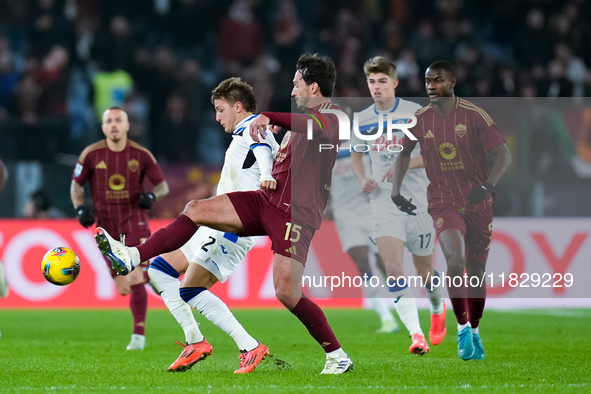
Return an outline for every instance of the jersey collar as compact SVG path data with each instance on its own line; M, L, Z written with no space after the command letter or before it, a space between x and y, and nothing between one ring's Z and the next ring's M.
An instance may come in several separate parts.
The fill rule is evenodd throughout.
M233 136L234 135L242 134L246 127L243 125L258 116L257 114L253 114L240 122L235 128L233 132Z
M400 98L398 97L396 97L396 101L395 104L391 110L387 111L378 111L375 103L374 102L373 107L375 114L379 115L380 112L394 112L397 108L399 104L400 100Z

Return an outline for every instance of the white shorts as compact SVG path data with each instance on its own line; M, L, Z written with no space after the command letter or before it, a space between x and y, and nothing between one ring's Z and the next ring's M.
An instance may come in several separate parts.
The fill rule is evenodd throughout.
M186 244L181 247L181 250L189 262L198 264L206 269L216 276L221 283L225 282L232 274L235 270L238 264L244 259L246 255L254 246L256 242L256 237L239 237L235 234L222 232L206 227L200 227L198 230Z
M413 254L419 256L428 256L434 252L435 232L432 219L428 212L420 212L415 216L394 214L391 209L397 209L392 202L392 207L387 210L372 211L373 227L373 237L376 239L385 236L393 237L404 241L408 250Z
M330 202L339 238L344 252L356 246L368 246L373 253L377 253L377 249L370 239L372 226L369 205L369 196L363 193L359 184L350 167L350 157L338 159L333 170L333 176L331 186L331 198Z

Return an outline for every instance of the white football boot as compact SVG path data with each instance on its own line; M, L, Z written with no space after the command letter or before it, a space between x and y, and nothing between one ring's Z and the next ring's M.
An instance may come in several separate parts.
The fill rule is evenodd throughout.
M111 263L112 267L118 274L123 276L129 274L135 267L132 261L132 256L130 252L130 248L126 246L121 242L114 240L102 227L97 227L94 236L98 247L101 252Z
M145 344L145 336L143 335L136 334L132 334L130 343L127 345L126 350L144 350Z
M350 371L354 369L353 363L347 354L346 357L338 356L333 357L327 356L326 363L324 368L321 374L341 374Z

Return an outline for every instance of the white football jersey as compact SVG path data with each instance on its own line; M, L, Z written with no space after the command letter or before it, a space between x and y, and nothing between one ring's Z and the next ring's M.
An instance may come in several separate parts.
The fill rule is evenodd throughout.
M216 194L221 194L238 191L258 190L261 173L271 175L273 159L280 149L271 132L259 143L251 139L249 132L249 124L258 115L252 115L239 123L233 131L233 139L227 150ZM257 237L239 237L234 234L226 233L201 226L187 243L180 248L189 262L197 263L212 273L223 283L229 278L246 255L254 246ZM272 156L268 161L269 168L264 168L261 172L260 164L253 153L253 149L268 149Z
M387 140L387 113L393 113L399 116L406 115L414 115L416 111L422 107L416 103L398 98L391 111L382 111L383 134L375 140L366 141L361 139L352 132L351 143L356 151L361 152L368 150L370 155L372 177L380 186L370 196L370 202L382 201L391 201L392 183L382 179L389 169L394 165L405 134L400 130L393 130L391 140ZM417 206L416 212L422 212L427 210L427 189L429 182L424 168L408 169L404 178L401 189L401 195L408 199L412 197L412 203ZM363 134L375 134L379 127L379 112L374 104L359 113L359 131ZM421 155L418 143L411 154L411 158ZM396 119L396 123L407 123L407 118ZM395 214L406 215L406 213L399 211L393 204ZM367 148L361 147L366 144Z
M259 115L252 115L239 123L234 129L233 134L232 141L225 154L225 158L217 190L217 195L237 191L258 190L261 174L261 170L252 149L259 147L263 149L270 149L274 158L280 148L274 138L273 133L269 132L266 137L259 142L255 142L251 137L249 131L249 124Z

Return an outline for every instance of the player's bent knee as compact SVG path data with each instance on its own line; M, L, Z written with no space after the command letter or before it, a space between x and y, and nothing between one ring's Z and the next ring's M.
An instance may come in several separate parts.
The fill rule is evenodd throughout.
M291 289L287 288L286 289L278 288L275 292L277 298L284 306L290 310L294 308L297 304L300 298L300 296L296 294L292 294Z
M197 213L199 208L200 202L199 200L190 200L186 205L182 213L190 217L192 217L193 214Z

